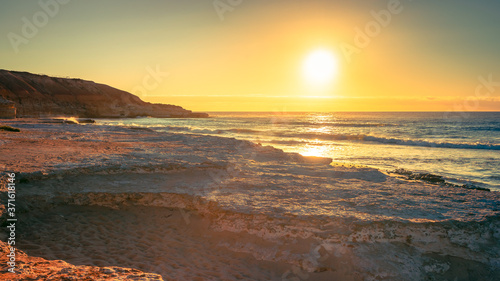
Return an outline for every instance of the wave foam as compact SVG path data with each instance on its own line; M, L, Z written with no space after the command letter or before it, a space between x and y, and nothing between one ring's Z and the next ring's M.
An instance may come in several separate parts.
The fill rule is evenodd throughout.
M500 144L485 142L477 142L471 143L465 142L461 143L457 142L444 142L424 140L401 139L397 138L385 137L361 134L337 134L315 133L292 133L264 131L252 129L239 129L235 128L231 129L199 129L188 127L165 126L157 129L176 131L182 131L197 134L214 134L216 135L234 133L245 134L260 135L289 138L298 138L303 140L314 139L329 141L342 141L344 140L398 145L424 147L446 148L463 149L475 149L496 150L500 150ZM374 126L386 126L383 124L371 124ZM367 124L358 124L361 126Z
M425 140L419 140L401 139L384 137L370 136L372 135L356 134L352 135L348 134L316 134L318 133L311 134L307 133L299 134L288 134L285 133L281 134L277 134L278 136L294 138L316 139L325 140L347 140L371 142L388 144L427 147L446 148L467 149L477 149L500 150L500 144L492 143L463 143L441 142L436 142Z

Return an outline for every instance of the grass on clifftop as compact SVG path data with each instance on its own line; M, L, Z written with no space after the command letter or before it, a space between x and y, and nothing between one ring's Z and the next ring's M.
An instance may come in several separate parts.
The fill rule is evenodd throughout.
M16 132L20 132L20 129L9 126L0 126L0 130L7 131Z

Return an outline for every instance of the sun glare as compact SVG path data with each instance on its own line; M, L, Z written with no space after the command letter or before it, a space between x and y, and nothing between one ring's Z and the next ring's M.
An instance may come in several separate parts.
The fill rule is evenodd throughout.
M327 50L322 49L318 49L310 53L306 58L304 62L303 69L303 74L307 81L313 84L325 84L331 82L335 77L338 71L338 62L336 58L332 53Z
M307 146L301 149L303 150L299 152L301 155L305 156L324 157L329 154L325 146Z

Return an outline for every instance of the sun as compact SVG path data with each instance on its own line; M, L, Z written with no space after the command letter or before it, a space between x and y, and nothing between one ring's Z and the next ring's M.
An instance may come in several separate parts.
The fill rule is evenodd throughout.
M325 84L331 82L335 77L338 73L338 69L339 67L337 59L332 52L324 49L318 49L311 52L306 58L303 65L303 74L305 78L309 83L318 85L319 84Z

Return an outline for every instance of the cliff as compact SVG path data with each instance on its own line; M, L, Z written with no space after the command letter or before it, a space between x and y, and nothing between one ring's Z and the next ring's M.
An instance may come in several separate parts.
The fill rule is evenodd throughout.
M163 118L176 117L209 117L204 113L194 113L179 106L163 104L154 104L142 101L139 97L127 92L105 85L79 79L58 78L24 72L0 70L0 95L6 99L3 106L0 110L0 116L12 117L12 113L17 110L16 117L24 117L71 116L85 118L116 118L146 116ZM12 100L13 104L8 102Z
M11 101L6 99L1 96L0 97L0 118L3 119L9 119L16 118L16 108L14 102Z

